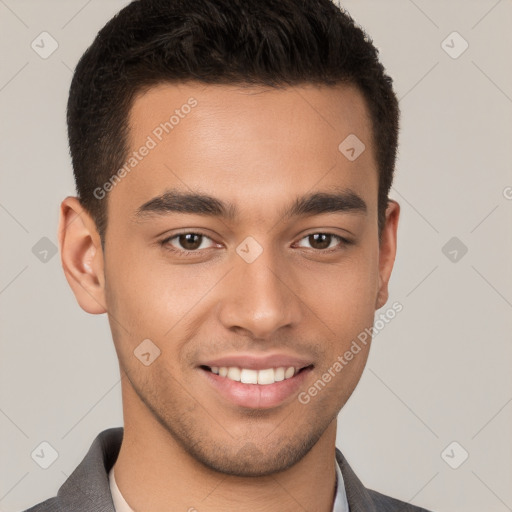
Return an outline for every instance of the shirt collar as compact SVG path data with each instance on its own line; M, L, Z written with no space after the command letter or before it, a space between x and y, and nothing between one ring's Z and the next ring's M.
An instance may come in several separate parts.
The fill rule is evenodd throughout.
M114 475L114 468L113 466L109 472L109 479L110 489L112 496L115 512L134 512L132 508L128 504L121 493L116 483Z
M335 460L336 478L336 491L334 503L332 512L349 512L349 506L348 504L344 481L339 464L337 460Z
M343 477L338 462L335 460L336 480L336 493L332 512L349 512L349 509ZM114 475L114 467L112 467L109 473L109 478L110 488L114 504L115 512L135 512L128 504L121 493L116 483Z

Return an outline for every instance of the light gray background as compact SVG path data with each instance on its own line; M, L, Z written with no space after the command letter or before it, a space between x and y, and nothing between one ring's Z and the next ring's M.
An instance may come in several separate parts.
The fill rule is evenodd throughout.
M363 482L371 488L438 511L497 512L512 510L512 290L512 158L512 0L389 1L351 0L342 4L371 35L394 82L402 109L401 141L396 180L391 196L402 204L397 260L392 278L389 305L398 299L404 310L375 338L365 374L340 416L337 443ZM0 65L1 155L0 223L2 230L0 277L1 344L0 373L0 426L1 432L0 511L18 511L54 495L85 454L95 436L105 428L122 425L119 371L106 316L89 316L78 307L61 270L58 253L43 263L31 250L43 236L56 243L59 201L75 192L66 140L65 109L69 84L77 60L106 21L128 2L117 0L0 0ZM59 458L45 471L32 460L31 453L45 440L57 450ZM49 32L60 46L48 59L42 59L30 46L43 30ZM456 30L470 45L456 60L446 53L441 43ZM469 250L454 263L441 249L454 236ZM455 440L470 456L457 470L446 463L461 460L461 447L440 455ZM463 41L451 38L446 43L456 52Z

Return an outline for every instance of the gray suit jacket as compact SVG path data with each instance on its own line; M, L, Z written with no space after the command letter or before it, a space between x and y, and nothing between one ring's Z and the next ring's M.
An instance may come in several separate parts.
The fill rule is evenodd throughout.
M115 512L109 485L108 473L116 461L120 449L124 430L123 426L102 431L94 440L86 456L60 488L56 496L48 499L32 507L24 512ZM430 512L423 508L419 508L369 489L365 488L350 467L340 451L336 448L336 457L339 462L345 485L350 512Z

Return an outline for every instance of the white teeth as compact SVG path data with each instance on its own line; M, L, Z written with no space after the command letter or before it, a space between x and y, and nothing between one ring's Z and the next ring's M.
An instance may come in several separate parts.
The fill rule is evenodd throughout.
M222 377L226 377L232 380L246 384L257 384L264 385L271 384L288 379L294 376L299 371L292 367L282 367L259 370L248 369L236 367L210 367L212 372Z
M239 368L237 367L229 367L228 370L227 377L235 381L240 381L241 379L241 372Z
M285 376L285 368L283 367L279 367L281 368L276 368L274 372L274 379L276 382L284 380Z
M275 382L274 375L274 370L275 369L271 368L270 369L266 369L258 371L258 375L257 380L258 384L271 384Z
M288 367L285 372L285 379L289 378L293 376L295 372L295 368L293 367Z
M242 369L240 375L240 379L242 383L251 384L257 384L258 380L258 371L256 370L246 369Z

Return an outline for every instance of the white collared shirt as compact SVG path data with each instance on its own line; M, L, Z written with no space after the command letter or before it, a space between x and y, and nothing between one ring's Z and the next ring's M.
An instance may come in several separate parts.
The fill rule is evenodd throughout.
M336 495L332 512L349 512L349 508L342 474L337 461L335 461L336 477ZM135 512L128 504L121 493L116 483L114 476L114 467L112 467L109 473L109 478L110 488L114 504L115 512Z

